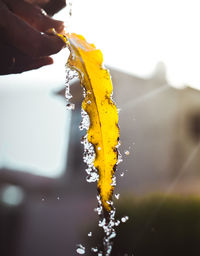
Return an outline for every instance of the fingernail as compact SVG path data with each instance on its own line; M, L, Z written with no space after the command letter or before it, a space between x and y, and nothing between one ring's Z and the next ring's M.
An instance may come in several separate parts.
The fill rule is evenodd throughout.
M50 57L44 57L37 60L37 65L40 66L50 65L53 64L53 59Z
M46 64L48 65L53 64L54 61L53 60L51 57L47 57L46 60Z

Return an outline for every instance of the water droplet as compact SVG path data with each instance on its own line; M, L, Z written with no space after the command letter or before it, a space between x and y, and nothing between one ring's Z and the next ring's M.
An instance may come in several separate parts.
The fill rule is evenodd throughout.
M69 110L74 110L75 108L75 104L71 103L67 103L66 108Z
M101 147L96 148L100 151L101 149Z
M101 207L98 207L94 209L95 213L96 211L98 215L101 215L103 210L103 209L102 205Z
M72 98L72 96L70 92L66 89L65 92L65 98L68 100Z
M118 151L118 156L117 165L122 162L123 162L123 159L121 154L119 150Z
M76 250L78 254L85 254L85 247L80 244L76 246L78 247Z
M120 222L118 219L115 223L115 226L119 226Z
M57 197L57 200L60 200L60 197Z
M118 199L119 199L120 195L118 192L116 195L115 193L115 198Z
M87 131L89 128L90 122L89 117L87 113L87 112L82 109L81 108L81 112L82 120L79 127L80 130L86 129Z
M128 222L129 217L127 216L125 216L121 218L121 220L124 224L127 220Z
M102 227L105 226L106 222L106 219L104 217L103 220L100 220L98 225L100 226L98 227Z
M113 201L106 201L108 205L112 205L111 206L113 205Z
M86 181L90 183L95 182L99 179L99 175L95 172L90 172L88 176L86 177Z
M124 172L123 171L120 175L122 178L124 176Z
M65 94L65 98L69 101L72 97L71 93L70 92L70 81L73 80L73 79L78 77L78 73L74 70L72 70L69 68L67 68L66 71L66 76L65 87L66 85ZM75 109L75 105L69 102L68 102L67 106L66 106L68 110L73 110Z
M127 150L124 151L124 152L126 156L130 155L130 152Z
M89 100L88 99L87 104L91 104L91 101Z
M116 186L116 178L117 177L113 176L111 186Z
M88 235L88 237L92 237L92 232L89 232Z
M109 237L110 240L116 237L116 232L112 232L110 236ZM113 224L113 226L114 226L114 225Z
M44 197L43 199L42 197L42 201L45 201Z
M98 248L96 246L95 248L91 248L91 251L94 252L98 252Z

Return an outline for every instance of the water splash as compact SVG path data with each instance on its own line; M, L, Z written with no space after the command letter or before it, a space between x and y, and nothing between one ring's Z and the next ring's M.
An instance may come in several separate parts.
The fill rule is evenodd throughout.
M97 213L99 217L99 221L98 226L102 229L104 233L103 244L103 250L97 247L91 248L91 251L99 256L109 256L112 250L113 240L116 236L115 228L120 225L121 222L125 222L128 220L127 217L128 216L121 218L121 221L115 219L116 210L114 206L112 201L106 202L111 206L111 210L106 216L102 204L101 199L99 195L97 195L97 200L98 206L94 209ZM86 172L87 174L86 181L90 183L93 182L98 182L99 178L98 170L94 166L94 161L96 156L95 152L94 147L91 143L89 143L87 138L87 134L82 137L81 142L84 147L83 160L87 165ZM70 82L74 79L79 77L77 72L68 68L67 67L66 72L67 79L66 80L66 86L65 97L67 100L67 108L71 110L75 108L74 104L69 101L72 97L70 90ZM81 109L82 120L79 127L80 130L88 130L90 126L90 120L87 112ZM83 245L79 244L77 247L76 252L79 254L85 254L86 249ZM116 148L118 152L118 156L117 165L123 161L122 156L119 150L120 144L121 146L120 140ZM113 175L112 180L112 186L116 186L116 177L117 176ZM83 96L86 97L91 92L89 91L86 92L83 87ZM114 194L115 198L119 200L120 194ZM92 237L92 232L88 232L88 237ZM102 147L98 147L97 150L100 151ZM86 104L92 104L89 100ZM121 174L123 177L124 173L123 171L123 175Z
M123 162L123 158L121 152L120 154L119 148L121 145L120 139L118 142L118 146L117 144L116 148L118 152L118 157L116 165L118 166L119 164Z
M98 252L98 248L96 247L90 249L92 250L90 251L94 252Z
M81 112L82 120L79 127L80 130L85 130L83 129L88 130L90 125L90 120L88 115L86 111L82 109L81 108Z
M121 224L120 220L116 220L115 222L115 226L119 226L120 222Z
M104 213L104 212L100 196L98 194L97 197L98 207L93 210L97 213L99 217L99 221L98 226L103 229L105 235L103 239L103 243L104 251L100 251L97 247L91 249L92 253L97 253L98 256L101 255L109 256L111 252L113 241L112 243L113 237L114 239L116 235L115 226L118 226L120 222L118 219L116 222L115 217L116 209L114 208L113 203L112 201L108 202L112 209L111 210L105 218ZM87 182L97 182L99 178L98 172L93 163L95 159L95 153L94 148L92 144L88 142L87 137L87 133L86 135L82 137L81 143L84 145L84 149L83 160L87 165L86 173L89 175L86 178ZM83 129L88 130L89 128L90 123L89 118L86 112L82 109L81 111L82 119L80 126L80 129L83 130ZM116 176L114 175L112 179L112 185L116 187ZM102 148L98 148L99 151ZM89 236L90 232L88 235Z
M88 235L88 237L92 237L92 232L89 232Z
M77 252L79 254L85 254L85 247L82 245L81 244L77 245L76 253Z
M113 227L118 225L119 221L115 222L114 218L115 214L115 208L110 212L110 216L106 218L102 216L104 216L103 207L101 201L100 196L97 196L98 207L94 209L97 213L99 217L99 227L103 228L105 235L103 242L104 249L105 253L96 247L91 248L91 251L99 256L109 256L111 252L112 248L112 244L111 240L117 235ZM87 174L86 181L90 183L93 182L97 182L99 178L98 172L93 163L95 159L95 155L94 146L90 143L89 143L87 138L87 134L81 138L81 143L84 147L83 160L87 165L86 172ZM67 100L67 109L72 110L76 107L70 100L72 96L70 92L70 82L79 76L77 72L66 67L66 79L65 86L66 84L65 97ZM79 126L79 130L88 130L90 125L90 120L87 112L81 109L81 114L82 120ZM79 254L85 254L85 247L79 243L77 246L76 252ZM83 87L83 95L85 98L87 94L90 94L90 90L86 92ZM113 186L116 186L116 178L117 177L113 176L112 183ZM122 157L120 153L119 157L118 162L122 162ZM88 232L88 237L92 237L92 232ZM89 100L86 104L92 104ZM102 150L99 146L97 150ZM112 205L114 203L108 202ZM118 147L120 144L118 142Z
M103 208L100 196L98 194L97 196L98 206L99 212L98 210L99 217L99 219L100 217L98 226L103 229L104 233L103 243L104 249L104 251L102 255L108 256L110 255L112 250L113 240L116 236L115 225L115 218L116 210L114 206L113 205L113 201L107 202L109 203L111 207L111 211L108 213L106 213L110 215L108 216L104 216Z
M66 108L69 110L74 110L75 108L75 104L71 103L70 100L72 97L71 93L70 92L70 82L74 79L79 77L78 73L74 70L69 69L71 68L66 67L66 72L65 89L65 97L67 101Z
M67 103L66 106L67 110L74 110L75 108L75 104L71 103Z
M115 198L118 200L120 198L120 194L118 192L116 195L115 193Z
M121 222L125 223L126 222L128 221L129 217L127 216L125 216L121 218Z
M124 152L126 156L130 155L130 151L129 150L125 150Z
M91 248L92 252L100 256L100 255L109 256L112 250L113 240L116 236L115 227L120 224L120 220L115 220L116 209L115 208L111 197L112 195L113 189L116 185L116 177L113 173L115 166L122 162L122 156L118 149L120 145L120 141L118 141L119 133L118 127L115 123L119 120L115 112L115 116L111 110L111 112L115 118L110 118L112 122L114 120L111 126L115 132L116 137L112 147L113 153L110 161L109 157L108 160L114 165L112 170L109 169L109 173L111 173L112 177L108 175L106 177L99 175L101 180L102 176L105 183L103 187L105 193L104 194L100 188L97 197L98 206L95 210L99 216L99 221L98 226L102 229L104 233L103 244L103 250L96 247ZM79 71L79 75L75 71L68 69L65 71L67 72L66 89L65 96L68 100L67 105L68 109L74 109L75 106L69 102L72 96L70 92L70 81L76 77L79 76L82 84L87 90L83 89L83 93L84 99L83 105L84 109L81 110L82 121L79 126L80 130L84 130L88 131L89 127L91 132L91 127L95 128L94 124L95 122L94 118L90 120L87 112L90 113L90 118L92 118L93 109L90 94L92 94L93 87L90 83L86 86L83 81L86 81L83 79L85 70ZM97 182L99 178L98 170L94 166L96 157L96 153L99 158L99 156L104 157L103 153L103 149L104 143L99 143L101 147L94 143L94 147L88 140L87 134L81 138L81 142L84 147L83 160L87 165L86 173L88 174L86 178L87 182ZM80 254L85 254L85 248L83 245L79 245L76 251ZM102 118L103 122L100 120L98 124L100 128L104 123L104 127L107 127L108 119ZM112 106L116 107L110 98L109 103L105 101L107 107L110 106L112 111ZM72 68L76 68L75 64L79 63L77 58L76 62L72 62L71 65ZM74 57L72 52L71 52L70 61L74 61ZM109 190L106 190L107 186L110 189L108 194L109 196L105 197L105 194ZM107 92L105 89L105 98L111 96L106 94ZM97 138L95 132L93 132L93 138ZM101 93L98 92L98 96L101 100ZM104 170L107 171L103 169L99 169L100 173ZM112 136L108 137L109 139L114 137L112 133ZM109 141L105 135L105 141ZM109 143L105 145L109 148ZM103 72L101 68L99 72ZM109 108L107 112L104 113L109 113ZM91 133L89 138L92 138ZM91 142L95 141L90 139ZM100 167L96 164L97 168ZM102 200L103 196L105 200ZM89 78L88 73L86 72ZM68 60L68 64L70 63Z

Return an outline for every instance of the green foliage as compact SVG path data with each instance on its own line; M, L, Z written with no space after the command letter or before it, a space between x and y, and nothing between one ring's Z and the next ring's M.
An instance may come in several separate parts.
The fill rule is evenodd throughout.
M117 220L124 216L129 216L129 220L125 223L121 223L117 229L117 237L115 238L111 256L191 256L200 256L200 197L195 196L191 197L155 195L150 197L136 198L129 197L122 201L117 207ZM91 246L97 246L101 248L103 233L99 230L93 230L93 238L91 242ZM86 254L90 256L95 254ZM96 223L92 228L96 227Z
M114 242L112 256L124 255L145 256L149 255L156 256L196 256L200 255L200 198L194 197L187 197L187 198L171 196L166 197L162 196L153 196L148 198L136 199L129 198L120 205L118 207L118 217L120 216L129 215L129 221L120 225L117 231L117 236Z

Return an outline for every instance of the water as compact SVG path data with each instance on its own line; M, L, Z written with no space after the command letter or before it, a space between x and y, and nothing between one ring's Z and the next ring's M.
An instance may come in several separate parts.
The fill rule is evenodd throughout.
M121 218L121 221L115 219L116 210L113 204L113 201L107 202L111 207L111 211L106 214L106 217L102 204L101 199L99 195L97 195L97 200L98 206L94 209L97 213L99 217L99 221L98 225L102 230L103 228L104 236L102 243L103 243L103 250L97 247L94 247L90 249L93 253L99 256L109 256L112 250L113 240L116 236L115 228L119 226L121 222L127 222L127 216ZM86 172L87 174L86 181L90 183L94 182L98 182L99 177L98 170L94 166L94 162L96 155L95 156L94 146L88 142L87 136L87 132L81 139L81 143L84 147L83 160L87 165ZM67 67L66 72L67 79L66 80L66 86L65 97L67 100L67 109L72 110L76 107L70 100L72 96L70 92L70 82L74 79L79 77L77 72L68 68ZM88 130L90 126L90 120L88 115L82 108L81 111L82 120L79 126L80 130ZM79 254L85 254L86 249L84 245L78 244L76 251ZM117 166L122 160L122 156L119 151L120 141L116 147L118 151L118 155ZM116 177L115 174L112 178L112 186L116 186ZM92 92L86 92L83 88L83 95L84 97ZM115 198L119 200L120 194L114 194ZM92 237L92 232L88 232L88 237ZM125 151L125 154L128 155L130 151ZM97 150L101 151L101 147L98 147ZM124 172L122 172L120 176L124 176ZM91 101L88 101L87 104L91 104Z
M88 235L88 237L92 237L92 232L89 232Z
M98 248L96 246L95 248L91 248L91 251L94 252L98 252Z
M113 240L116 236L115 228L122 222L126 222L128 220L126 216L121 219L121 221L115 219L116 211L112 200L106 203L110 206L110 210L105 210L102 204L101 197L97 194L97 202L98 206L94 209L96 213L97 212L99 219L98 227L102 229L104 233L104 237L102 242L103 246L103 250L97 247L94 247L90 249L92 252L99 256L109 256L112 250ZM87 174L86 181L90 183L93 182L98 182L99 178L98 170L94 167L94 161L96 156L95 152L94 147L88 140L87 136L87 132L90 126L90 120L88 114L82 108L81 112L82 120L79 127L81 131L86 129L86 134L82 138L80 143L84 145L83 161L87 164L86 172ZM70 82L75 78L83 76L83 74L79 74L75 71L68 68L66 70L67 79L66 80L66 89L65 96L67 100L67 109L73 110L75 107L75 105L69 101L72 97L70 91ZM85 254L86 249L83 245L79 244L76 250L78 254ZM122 160L122 156L119 151L120 141L116 147L118 153L117 166ZM113 174L111 186L116 187L116 176ZM83 90L83 94L84 98L93 92ZM119 199L119 194L116 194L114 198ZM126 155L130 155L128 150L124 152ZM92 236L92 232L88 232L88 237ZM87 104L91 104L91 100L87 100ZM101 151L102 150L100 146L96 150ZM124 174L121 173L121 176L124 176Z
M71 103L70 100L72 97L72 96L70 92L70 82L74 79L79 77L78 73L74 70L69 69L71 68L66 67L66 75L65 88L66 86L65 91L65 97L67 101L67 102L66 106L67 110L74 110L75 108L75 104Z
M128 221L129 217L127 216L125 216L121 218L121 222L125 223L126 222Z
M93 171L92 170L86 178L86 181L89 182L89 183L98 181L99 177L99 175L95 172Z
M100 251L97 247L91 249L93 253L97 253L97 255L102 255L109 256L111 252L113 242L112 242L116 235L115 227L119 225L120 221L119 220L115 220L115 216L116 210L113 205L113 201L107 202L109 203L111 207L111 211L109 212L109 216L105 217L102 204L101 199L99 195L97 195L97 197L98 207L94 209L97 213L99 217L99 221L98 226L103 229L105 235L103 239L103 242L104 252ZM86 173L87 173L86 181L90 183L91 182L97 182L99 177L97 169L95 168L93 163L95 159L95 153L94 148L92 144L88 142L87 135L86 133L86 135L82 137L81 143L83 144L84 148L83 160L87 165ZM82 119L79 129L84 130L82 129L88 130L90 123L89 118L86 112L82 109L81 112ZM112 185L116 187L116 178L117 177L113 176L112 181ZM115 198L119 198L119 194L116 194ZM101 150L100 146L97 150ZM89 233L88 236L91 236L91 233Z
M88 130L89 129L90 123L89 117L87 113L87 112L82 109L81 108L81 112L82 120L79 127L80 130L85 130L83 129ZM87 138L84 139L87 140Z
M109 212L109 216L105 217L103 211L103 209L101 199L99 195L97 195L98 207L97 209L96 207L99 217L99 221L98 226L103 229L104 233L103 243L104 249L104 251L102 255L108 256L110 255L112 250L113 240L116 236L115 226L117 225L114 225L120 221L116 220L115 219L116 210L115 207L113 205L113 201L110 201L109 203L111 207L111 211Z
M120 196L119 192L118 194L115 194L115 198L118 200Z
M77 246L76 252L79 254L83 254L81 255L85 254L85 247L83 245L80 244L78 245Z
M129 150L125 150L125 152L124 152L126 156L130 155L130 154Z
M67 111L68 110L74 110L75 108L75 104L71 103L70 103L66 104Z
M120 146L120 141L118 144L117 150L118 149L118 159L116 164L118 165L119 164L124 161L123 160L123 159L121 154L118 148Z

